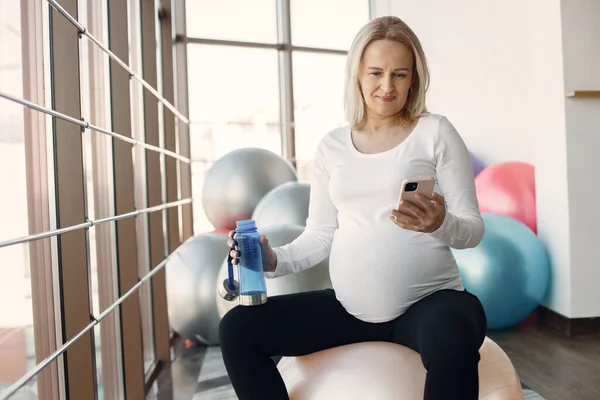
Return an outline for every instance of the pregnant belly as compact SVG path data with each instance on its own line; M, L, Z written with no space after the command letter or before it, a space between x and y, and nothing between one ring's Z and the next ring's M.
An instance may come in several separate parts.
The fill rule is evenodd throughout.
M329 267L332 284L338 298L350 313L358 318L372 322L381 322L395 318L416 301L440 288L449 286L460 287L460 279L455 260L450 250L424 235L403 231L394 239L381 240L377 235L350 235L338 234L333 242Z

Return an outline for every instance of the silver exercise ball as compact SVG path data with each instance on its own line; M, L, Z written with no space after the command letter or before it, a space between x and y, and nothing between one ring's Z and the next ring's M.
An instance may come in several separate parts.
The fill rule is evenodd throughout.
M285 183L273 189L264 196L257 205L252 217L260 229L276 225L294 225L305 226L308 215L310 192L310 183L306 182L295 181Z
M215 299L215 287L220 267L229 250L227 243L228 233L211 232L196 237L183 245L171 258L166 265L166 284L169 318L172 329L185 339L195 339L207 345L219 344L218 328L220 320Z
M266 279L267 293L269 297L279 295L331 288L331 283L329 274L328 258L313 267L298 273L270 279ZM304 230L304 226L293 225L270 226L258 231L266 236L271 247L278 247L290 243L298 237ZM221 318L230 310L238 304L238 300L229 301L225 300L217 293L217 310ZM222 264L217 280L217 284L221 284L228 276L227 262L226 257ZM237 272L234 277L237 279Z
M294 168L286 159L268 150L257 148L243 148L232 151L216 161L206 174L202 192L202 203L207 218L216 229L234 229L237 220L250 219L259 201L272 189L284 183L297 180L297 176Z

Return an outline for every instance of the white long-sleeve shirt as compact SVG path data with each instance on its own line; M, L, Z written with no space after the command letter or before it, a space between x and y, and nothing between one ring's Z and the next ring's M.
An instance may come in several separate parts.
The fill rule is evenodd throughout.
M304 232L290 244L274 249L278 260L276 270L266 274L266 278L274 278L310 268L329 256L329 273L337 298L349 313L366 322L384 322L396 318L415 302L440 289L463 289L458 267L450 248L467 248L476 246L484 234L484 223L478 208L470 153L455 128L444 116L424 112L411 134L399 145L387 151L374 154L361 153L354 147L349 126L330 131L320 142L314 158L315 170L311 185L309 213ZM436 179L435 191L444 196L446 204L446 216L441 226L434 233L422 233L404 229L396 225L390 219L391 210L397 207L403 179L430 176Z

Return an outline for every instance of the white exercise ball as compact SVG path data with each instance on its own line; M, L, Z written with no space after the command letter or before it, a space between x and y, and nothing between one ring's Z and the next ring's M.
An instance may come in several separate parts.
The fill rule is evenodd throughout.
M238 220L250 219L259 201L271 190L284 183L298 180L294 167L284 158L268 150L259 148L242 148L230 152L216 161L207 172L205 178L202 190L202 204L207 218L216 229L234 229Z
M362 400L372 399L381 400L420 400L424 398L426 374L422 359L418 353L402 345L388 342L360 342L335 347L296 357L283 357L277 365L291 400L324 400L329 399ZM478 400L523 400L523 393L519 376L508 356L494 341L486 337L480 349L480 360L478 364L479 386Z
M260 229L276 225L296 225L305 226L308 216L310 193L310 183L298 181L284 183L273 189L264 196L257 205L252 217L256 224Z
M326 289L332 287L329 274L328 258L313 267L300 272L266 280L267 293L268 297L279 295L296 293L314 290ZM270 226L258 231L266 236L271 247L279 247L290 243L298 237L304 230L304 226L293 225ZM217 306L218 313L221 318L230 310L238 304L238 300L228 301L224 299L216 292ZM221 286L228 275L227 258L224 259L217 280L217 284ZM238 279L237 272L234 278Z
M166 284L169 320L172 329L185 339L194 339L208 345L219 344L218 328L220 320L214 295L217 278L222 261L227 256L229 249L227 243L228 233L210 232L198 236L185 243L173 254L165 267L166 275Z

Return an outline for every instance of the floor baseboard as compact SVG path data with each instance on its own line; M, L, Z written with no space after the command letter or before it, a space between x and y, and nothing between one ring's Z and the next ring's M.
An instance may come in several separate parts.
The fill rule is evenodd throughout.
M536 312L537 316L538 322L542 323L556 329L565 335L569 337L598 333L600 333L600 317L584 318L569 318L558 313L543 306L539 306Z

